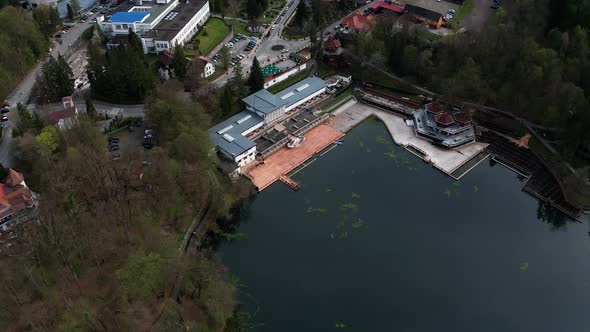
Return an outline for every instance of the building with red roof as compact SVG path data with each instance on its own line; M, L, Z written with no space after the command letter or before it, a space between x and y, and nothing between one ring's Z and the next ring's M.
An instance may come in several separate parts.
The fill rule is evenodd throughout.
M337 55L341 53L342 52L340 40L339 40L333 36L330 36L324 43L324 52L329 55Z
M49 123L57 126L61 129L67 129L73 126L77 121L78 111L74 104L73 100L71 96L67 96L62 98L62 102L64 109L59 111L53 112L47 115L46 119Z
M357 11L351 15L346 17L342 20L342 24L352 30L359 32L367 32L373 29L375 24L374 15L371 14L367 15L363 15L361 12Z
M370 9L375 13L377 13L383 10L387 11L391 11L396 13L401 14L404 12L404 6L403 6L392 4L387 3L383 1L377 1L370 6Z
M424 105L413 114L415 127L416 135L426 138L435 143L447 147L452 148L475 141L475 131L472 123L471 116L468 110L460 106L439 100L437 100Z
M36 218L36 209L38 201L38 196L28 188L22 174L10 168L8 175L0 184L0 233L4 233L9 231L18 224Z

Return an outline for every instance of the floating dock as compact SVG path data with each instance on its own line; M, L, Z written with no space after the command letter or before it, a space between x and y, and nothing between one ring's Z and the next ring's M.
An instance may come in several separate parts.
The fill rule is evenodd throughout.
M291 149L284 147L264 159L264 162L253 167L246 171L247 178L250 178L260 192L278 180L280 180L291 186L290 184L282 180L281 178L305 162L337 140L343 137L344 133L333 128L325 124L321 124L304 134L305 140L299 147Z
M288 185L289 187L295 191L297 191L301 187L299 183L293 180L293 179L286 175L282 175L279 179L284 183Z

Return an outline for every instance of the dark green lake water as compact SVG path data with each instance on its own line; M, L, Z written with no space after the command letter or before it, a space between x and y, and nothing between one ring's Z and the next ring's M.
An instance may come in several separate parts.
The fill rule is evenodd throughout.
M511 331L590 331L590 242L587 225L569 222L559 227L537 219L538 200L521 191L522 180L500 165L491 166L486 160L458 183L394 144L382 123L367 120L346 136L344 145L337 147L293 177L303 185L297 193L281 183L275 183L242 207L238 231L247 237L222 244L222 260L243 285L241 297L243 310L254 313L255 331L301 332L306 331Z

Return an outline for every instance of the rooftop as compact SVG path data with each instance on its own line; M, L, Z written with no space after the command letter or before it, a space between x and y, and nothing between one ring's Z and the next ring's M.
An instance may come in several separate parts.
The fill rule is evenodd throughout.
M4 218L16 212L33 206L36 199L34 193L24 185L20 183L24 182L24 175L11 169L8 175L0 185L0 218Z
M154 38L158 40L164 40L169 41L173 39L178 33L199 11L209 0L192 0L187 3L181 2L160 21L151 31L147 32L144 36L148 38Z
M404 7L399 5L389 4L383 1L378 1L371 5L370 8L371 9L376 12L380 9L384 9L392 11L399 13L403 13L404 9Z
M347 26L347 27L356 31L365 32L369 32L373 27L374 20L373 22L374 15L363 15L358 11L347 17L342 20L343 24Z
M406 4L405 9L405 11L410 13L430 20L435 22L442 18L442 14L439 13L425 8L408 4Z
M68 107L66 109L54 112L47 115L46 118L47 121L52 124L55 124L59 122L59 120L70 118L76 116L77 111L75 107Z
M142 22L145 18L149 16L151 14L148 12L118 12L114 14L111 17L110 21L113 23L127 23Z
M326 84L324 80L316 77L309 77L275 94L273 94L264 89L246 97L242 101L247 105L262 113L267 114L281 107L291 105L303 99L325 87Z
M252 112L245 110L216 125L209 129L209 134L212 144L222 149L234 157L255 146L255 142L243 136L242 133L264 121L261 117Z

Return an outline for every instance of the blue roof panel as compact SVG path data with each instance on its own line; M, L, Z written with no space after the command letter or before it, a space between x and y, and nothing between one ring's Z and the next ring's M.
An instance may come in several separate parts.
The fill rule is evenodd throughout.
M274 95L264 89L246 97L242 101L251 107L262 113L267 114L283 106L288 106L293 104L326 87L325 81L317 77L309 77L283 90Z
M212 144L217 147L222 149L235 157L253 147L256 145L253 141L243 136L242 133L264 121L261 117L252 112L245 110L216 125L209 129L209 134ZM227 134L234 139L230 142L223 136Z
M149 16L149 12L117 12L111 16L110 21L113 23L130 23L139 22L141 21L148 16Z

